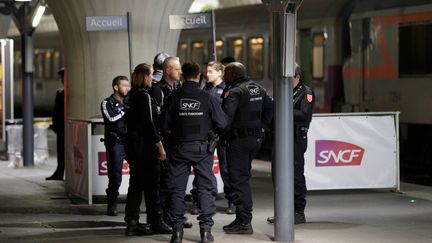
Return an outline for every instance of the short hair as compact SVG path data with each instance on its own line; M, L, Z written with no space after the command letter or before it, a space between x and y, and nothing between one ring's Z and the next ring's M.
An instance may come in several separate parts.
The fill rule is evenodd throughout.
M112 83L112 87L114 91L114 86L119 85L121 80L125 80L128 81L128 78L127 77L123 75L118 75L120 76L116 76L113 80Z
M217 71L221 71L221 75L223 76L224 75L224 71L225 67L222 63L214 61L212 61L208 63L207 66L208 67L210 67L216 70Z
M191 78L195 78L199 76L197 75L200 75L200 67L197 63L193 62L187 62L183 64L182 69L182 74L186 81L187 80Z
M242 63L238 62L231 62L233 63L229 63L225 68L225 71L230 73L233 77L237 79L241 78L246 77L246 69L244 65Z
M154 58L153 67L155 69L159 69L159 70L163 69L163 64L166 58L170 57L170 55L166 53L162 52L161 52L157 54L156 54Z
M144 85L145 77L151 75L152 73L152 66L146 63L141 63L136 66L132 74L131 80L133 81L131 83L132 87L143 87Z
M300 76L300 80L301 79L303 75L303 71L301 67L296 63L295 66L295 72L294 77L299 76Z
M228 64L236 61L234 57L230 56L226 56L228 57L224 57L220 62L223 64Z
M171 67L172 65L171 63L174 61L178 61L179 63L179 58L177 57L167 57L164 61L162 66L163 68L163 70L165 70Z

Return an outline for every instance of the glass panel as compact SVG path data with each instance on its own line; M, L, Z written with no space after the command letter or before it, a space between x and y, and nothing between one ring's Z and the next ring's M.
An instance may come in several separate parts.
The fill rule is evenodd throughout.
M235 57L234 58L235 60L239 62L243 62L243 40L240 38L235 38L233 39L229 39L228 42L227 56Z
M216 46L217 60L220 61L223 57L223 51L224 41L220 40L217 40L216 42ZM209 41L208 46L208 61L212 61L213 59L213 41Z
M399 72L401 76L408 75L432 75L432 49L431 45L432 41L432 24L415 24L417 25L399 26Z
M188 61L187 58L187 53L188 47L187 43L179 43L178 48L177 55L179 58L181 63L184 63Z
M45 53L44 60L44 78L51 78L52 72L52 56L50 51L48 49Z
M313 73L313 78L316 79L323 79L324 77L324 46L325 38L323 34L321 33L322 34L317 34L313 35L313 44L312 55L313 55L312 59L313 65L312 69Z
M264 40L261 36L256 38L250 38L248 42L249 46L248 50L247 67L248 75L252 78L257 78L261 79L263 76L264 64L263 60L264 60L263 52L264 46Z
M191 61L193 61L201 65L204 63L204 43L202 42L194 42L192 45Z
M57 77L57 73L58 71L61 67L60 53L59 51L55 51L54 53L53 62L53 72L52 77L55 78Z

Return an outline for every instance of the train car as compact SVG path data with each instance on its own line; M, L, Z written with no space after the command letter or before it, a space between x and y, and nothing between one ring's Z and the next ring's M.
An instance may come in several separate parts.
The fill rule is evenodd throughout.
M412 168L423 170L432 175L432 143L429 139L432 135L432 113L428 112L428 104L432 104L432 97L429 93L432 87L432 49L430 45L432 38L432 6L430 1L419 0L405 1L398 0L380 1L365 0L361 1L336 0L331 1L319 0L315 1L303 1L297 16L297 61L305 70L305 81L314 88L317 98L315 112L357 112L380 111L401 111L401 154L402 168ZM216 35L217 59L231 55L237 60L245 64L251 77L261 83L271 94L273 89L271 73L270 38L270 15L263 5L246 6L216 10ZM182 30L178 47L178 56L183 60L193 60L202 64L212 59L212 37L210 29Z
M33 75L34 81L33 89L34 97L34 113L36 117L50 117L53 109L56 90L62 87L57 71L63 66L63 55L60 35L54 18L52 14L47 14L42 19L40 24L33 35L34 39L34 71ZM21 39L18 30L14 24L12 23L7 35L14 40L14 103L15 117L21 117L22 101L22 74Z

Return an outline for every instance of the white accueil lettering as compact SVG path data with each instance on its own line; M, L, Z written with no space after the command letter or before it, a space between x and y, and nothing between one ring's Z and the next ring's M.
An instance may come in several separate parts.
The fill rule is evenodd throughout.
M197 18L196 19L196 24L201 24L202 22L202 16Z
M95 19L92 19L90 25L93 26L97 26L97 23Z

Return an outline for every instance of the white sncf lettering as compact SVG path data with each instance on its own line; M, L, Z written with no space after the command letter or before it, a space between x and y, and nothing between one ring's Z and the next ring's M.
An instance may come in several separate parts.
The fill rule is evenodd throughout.
M200 102L196 100L190 99L180 99L180 109L183 110L199 110L200 106Z
M260 90L258 86L254 85L248 85L247 88L249 91L250 95L258 95L260 94Z
M332 158L335 163L350 163L352 162L354 158L358 158L360 155L362 151L360 150L355 149L351 150L341 150L336 152L332 150L324 150L319 153L320 160L316 161L321 164L325 164L329 162Z

